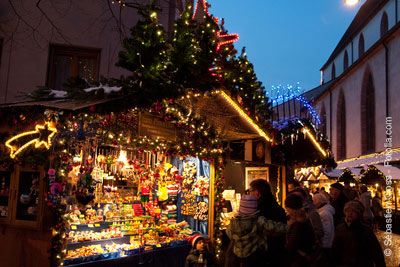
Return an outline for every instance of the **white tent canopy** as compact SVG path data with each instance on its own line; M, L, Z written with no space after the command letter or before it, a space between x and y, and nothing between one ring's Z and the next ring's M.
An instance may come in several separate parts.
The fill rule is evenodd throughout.
M386 177L391 176L391 179L394 180L400 180L400 169L396 167L392 166L387 166L376 164L377 165L372 165L375 167L385 175Z

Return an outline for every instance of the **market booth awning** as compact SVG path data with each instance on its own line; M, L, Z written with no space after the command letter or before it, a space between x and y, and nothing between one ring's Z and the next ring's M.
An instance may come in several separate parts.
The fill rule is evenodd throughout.
M295 179L299 181L307 181L332 180L336 180L343 172L342 170L338 170L334 169L333 170L324 168L325 167L319 166L303 168L299 168L295 170ZM310 177L315 177L316 179L312 178Z
M400 148L395 148L390 151L390 154L385 151L380 152L378 153L374 153L357 157L350 158L342 161L338 161L337 164L337 169L351 168L355 168L364 166L365 167L369 165L379 164L383 164L384 161L399 161L400 159Z
M208 97L186 98L179 100L180 104L190 111L203 118L215 127L221 138L226 141L240 140L247 139L263 138L270 143L272 140L269 133L259 127L255 121L234 101L225 93L222 91L219 93Z
M20 107L39 106L48 108L52 108L64 110L69 110L73 111L78 110L99 104L103 104L108 102L117 101L122 98L97 99L87 99L83 100L75 99L69 99L61 98L63 99L58 99L39 101L30 101L0 105L0 108L13 107Z
M263 138L269 142L273 141L268 132L258 126L258 123L249 116L242 107L241 107L224 92L220 92L211 96L191 97L184 97L178 101L189 113L206 121L216 129L222 140L227 141L250 139ZM65 98L41 101L31 101L0 105L0 107L23 107L36 106L55 109L76 111L96 105L107 105L112 102L117 103L122 100L121 96L116 98L100 99L87 99L83 100L77 99L67 99Z
M334 167L335 163L333 156L329 149L329 143L325 137L315 129L315 127L310 120L303 118L291 117L282 119L278 122L273 122L273 127L279 131L279 137L277 139L279 143L273 147L273 156L277 157L281 157L280 159L276 158L276 161L282 161L286 164L292 165L298 168L302 168L306 167L324 165L324 167Z
M393 180L399 181L400 179L400 169L398 165L394 166L395 165L385 165L387 166L380 164L374 164L373 166L379 170L384 175L387 177L389 177Z

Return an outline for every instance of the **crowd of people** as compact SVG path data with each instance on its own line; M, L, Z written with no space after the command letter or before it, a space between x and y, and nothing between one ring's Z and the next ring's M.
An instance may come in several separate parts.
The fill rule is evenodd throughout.
M349 183L342 184L338 183L331 184L328 194L323 187L312 193L296 181L291 181L288 185L288 193L284 203L285 210L278 204L267 181L263 179L258 179L251 182L249 190L242 196L237 214L231 221L226 231L230 242L224 253L225 257L224 263L225 267L244 266L268 266L275 267L286 266L291 267L346 266L361 267L386 266L382 249L374 233L382 217L382 205L378 194L373 198L365 185L361 185L358 189L350 187ZM211 258L203 245L198 249L194 241L192 250L186 261L186 266L211 266Z

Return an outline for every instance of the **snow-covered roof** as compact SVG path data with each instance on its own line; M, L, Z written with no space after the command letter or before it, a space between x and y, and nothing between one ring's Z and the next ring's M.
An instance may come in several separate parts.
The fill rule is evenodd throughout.
M70 110L77 110L99 104L112 101L116 101L120 99L121 98L105 99L100 99L86 100L73 99L61 98L59 99L39 101L24 102L8 104L4 104L0 106L0 107L4 107L27 106L41 106L45 107L61 109Z
M353 158L340 161L337 162L337 169L353 168L358 167L362 167L360 166L366 167L369 165L379 164L384 162L385 160L392 161L399 161L400 159L400 148L395 148L397 149L392 149L391 154L389 154L385 151L378 153L371 154Z
M385 165L375 164L377 165L372 165L374 166L380 171L387 177L390 176L392 180L400 180L400 170L398 167L392 166L383 166Z

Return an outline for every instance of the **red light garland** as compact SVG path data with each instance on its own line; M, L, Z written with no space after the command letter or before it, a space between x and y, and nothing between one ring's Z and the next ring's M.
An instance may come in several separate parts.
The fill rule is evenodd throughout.
M192 19L195 20L199 21L203 21L204 12L208 17L212 17L211 16L208 11L207 1L203 0L198 0L196 4L196 6ZM232 43L238 40L240 35L236 34L222 34L221 36L221 31L217 31L217 37L219 41L216 48L216 52L218 52L221 46L224 45ZM199 10L199 4L201 1L203 8ZM219 20L218 18L213 18L218 25Z
M220 40L217 45L216 51L218 51L220 48L220 46L232 43L238 40L239 39L239 35L237 34L225 34L221 35L219 30L217 33L217 36L219 40ZM222 41L223 40L225 41Z

